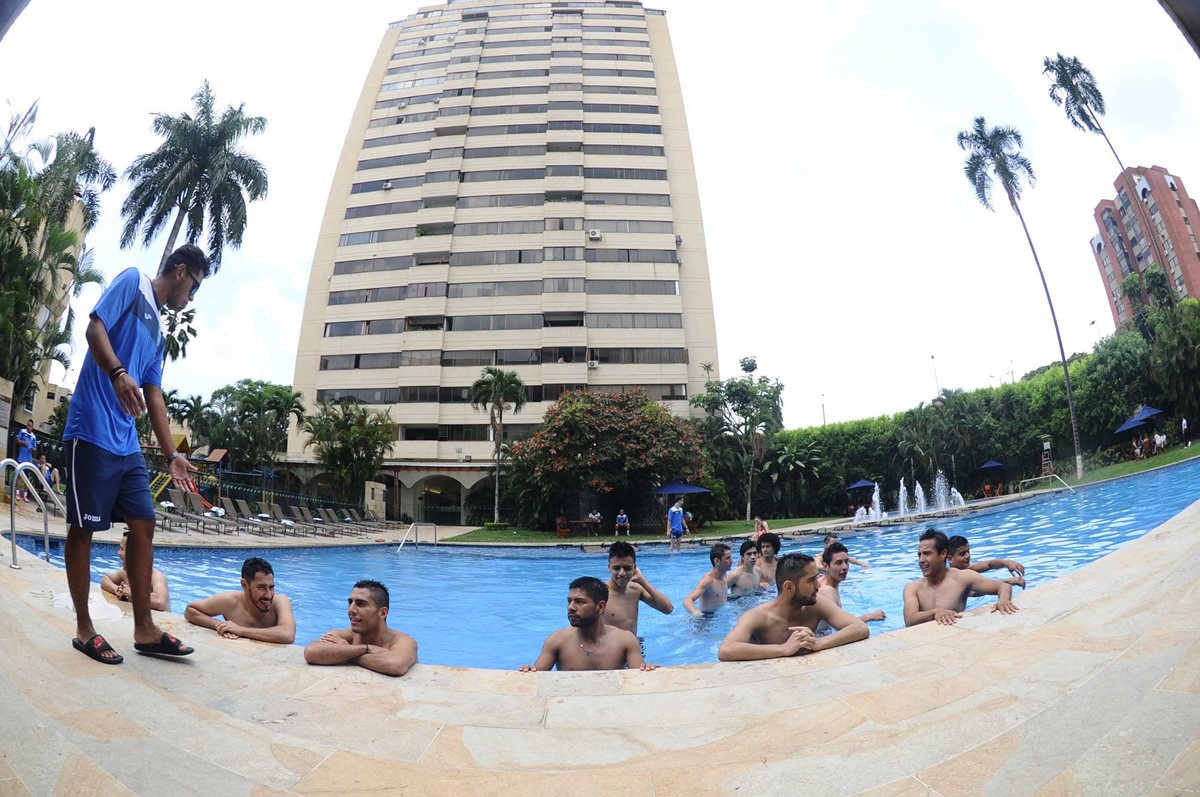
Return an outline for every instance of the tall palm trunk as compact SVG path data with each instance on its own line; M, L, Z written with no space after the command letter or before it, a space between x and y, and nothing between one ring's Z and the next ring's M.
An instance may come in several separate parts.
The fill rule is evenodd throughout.
M494 523L500 523L499 507L500 485L500 460L503 432L502 408L497 411L493 404L492 423L494 439L495 478L494 501Z
M1118 164L1122 176L1125 180L1134 211L1142 226L1144 234L1150 242L1160 268L1169 275L1168 266L1157 231L1153 226L1148 210L1144 207L1133 180L1127 173L1123 163L1095 114L1086 111L1090 117L1097 130L1101 134ZM1167 295L1170 306L1175 307L1175 297L1173 291L1169 291ZM1150 300L1149 293L1139 271L1139 279L1142 283L1144 295Z
M752 518L751 510L752 498L752 491L754 471L753 453L748 457L747 468L747 488L746 503L745 520L749 522Z
M176 218L173 223L171 231L168 237L164 251L160 261L160 269L173 250L185 217L188 204L190 204L190 196L180 200L176 213Z
M1048 285L1029 231L1015 198L1009 192L1009 201L1020 222L1033 256L1049 307L1060 353L1060 358L1064 373L1074 447L1077 477L1082 480L1083 474L1083 466L1072 386L1068 364L1054 307Z

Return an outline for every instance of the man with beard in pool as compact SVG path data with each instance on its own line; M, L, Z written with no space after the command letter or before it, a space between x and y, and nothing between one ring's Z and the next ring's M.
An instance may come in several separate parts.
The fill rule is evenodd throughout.
M270 563L258 556L245 559L241 569L241 591L222 592L186 605L184 616L189 622L216 631L220 636L231 639L244 638L265 642L290 645L294 642L296 627L290 599L284 595L276 594L274 573Z
M970 593L999 595L991 611L1012 614L1019 610L1012 602L1012 587L1007 583L987 578L971 569L961 570L948 567L948 541L945 533L929 528L919 538L918 561L923 577L907 584L903 592L905 625L910 626L932 621L945 625L952 625L961 617Z
M548 671L556 667L560 671L612 670L627 668L648 671L658 667L644 661L637 638L631 632L607 624L604 620L605 609L608 597L608 587L598 579L586 575L571 582L567 598L567 615L570 626L552 633L546 640L538 657L533 665L521 665L520 672Z
M347 612L351 628L331 631L307 646L304 652L305 661L311 665L333 665L353 663L370 670L391 676L404 676L417 661L417 642L407 635L388 628L386 619L389 611L390 596L386 586L376 580L359 580L349 595Z
M769 602L751 609L742 615L733 629L719 646L718 657L721 661L744 661L788 657L805 653L812 653L865 639L870 635L867 625L826 598L818 596L820 580L814 558L804 554L789 554L779 559L776 568L777 596ZM813 632L822 621L829 624L837 632L818 638Z

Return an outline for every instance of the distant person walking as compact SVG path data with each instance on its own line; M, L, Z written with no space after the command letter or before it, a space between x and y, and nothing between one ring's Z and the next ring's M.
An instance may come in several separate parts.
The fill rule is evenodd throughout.
M34 452L38 447L38 441L34 429L33 420L28 420L24 429L19 430L16 435L17 448L17 462L20 464L34 461ZM19 489L18 482L14 482L14 500L24 500L27 504L30 500L28 491Z
M682 499L680 499L668 510L667 523L667 534L669 538L669 551L681 551L682 536L689 530L684 513Z
M1185 416L1181 421L1181 427L1182 439L1185 443L1185 447L1190 447L1191 443L1189 425Z
M65 555L68 583L78 622L73 646L94 660L106 664L119 664L124 660L94 628L88 606L92 533L110 528L113 522L124 522L129 528L125 568L134 618L134 647L140 653L155 656L185 656L194 651L153 623L151 603L155 517L148 476L137 434L136 420L147 412L171 478L182 481L194 467L175 449L161 388L162 370L166 347L160 312L164 306L181 311L190 302L212 268L201 249L189 244L176 249L163 263L155 280L130 267L112 281L91 313L86 335L88 346L63 435L70 482L67 500L68 532Z

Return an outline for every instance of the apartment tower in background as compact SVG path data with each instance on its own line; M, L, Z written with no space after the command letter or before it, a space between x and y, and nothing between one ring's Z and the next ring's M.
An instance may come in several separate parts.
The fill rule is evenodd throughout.
M717 362L716 335L699 197L681 89L665 15L635 2L474 2L428 6L387 30L366 79L332 183L312 265L293 380L308 405L347 399L391 412L398 433L377 480L386 485L388 513L448 524L483 519L465 510L467 503L490 507L493 444L486 415L468 404L468 388L489 365L516 371L528 387L528 403L521 413L506 413L507 437L527 436L564 390L623 391L639 386L680 416L695 414L686 399L704 386L704 365ZM319 470L301 432L292 428L288 457L302 478Z
M1152 263L1159 263L1177 297L1200 296L1200 246L1197 242L1196 230L1200 223L1200 209L1187 192L1181 179L1160 166L1128 168L1113 184L1117 191L1116 200L1103 200L1095 207L1094 216L1099 232L1091 241L1091 247L1104 285L1115 327L1119 327L1132 318L1133 308L1121 289L1121 284L1130 274L1139 273ZM1148 219L1159 244L1157 249L1144 233L1142 219ZM1139 202L1143 210L1139 213L1133 205Z

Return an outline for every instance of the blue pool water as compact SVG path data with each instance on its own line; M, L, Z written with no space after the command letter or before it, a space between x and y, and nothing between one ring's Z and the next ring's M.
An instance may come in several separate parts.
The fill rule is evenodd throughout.
M394 546L261 551L275 567L278 590L292 597L298 621L298 644L307 643L331 628L346 627L345 601L354 580L375 577L389 586L393 597L389 624L416 637L423 663L509 669L534 660L547 633L565 625L566 583L583 574L607 579L606 556L572 549L500 549L480 547L426 546L397 553ZM974 560L1007 557L1023 562L1030 587L1076 569L1154 528L1200 497L1200 459L1117 481L936 522L947 535L962 534L971 541ZM720 641L747 606L770 598L769 594L744 597L702 619L692 619L681 602L708 568L706 547L669 555L663 546L646 546L637 559L646 576L676 603L675 613L666 617L643 605L639 633L645 638L649 661L666 665L714 661ZM856 615L877 607L886 610L887 621L870 624L873 635L902 627L902 587L920 574L916 564L917 535L928 523L843 534L851 554L872 564L868 570L853 567L841 590L845 607ZM241 561L251 553L243 549L157 549L155 565L169 576L172 610L180 615L188 602L219 590L237 589ZM93 553L93 578L118 566L115 545L95 545ZM784 552L820 553L820 539L785 543ZM41 553L41 539L20 537L23 547ZM62 567L62 544L53 545L51 561Z

